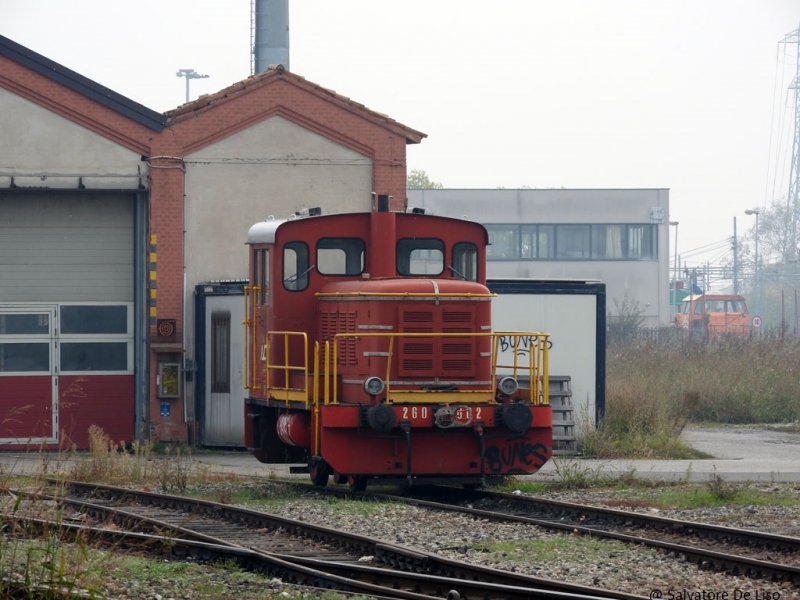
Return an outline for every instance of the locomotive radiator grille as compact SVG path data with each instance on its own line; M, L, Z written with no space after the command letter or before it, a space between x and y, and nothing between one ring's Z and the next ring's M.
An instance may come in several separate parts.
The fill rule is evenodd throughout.
M333 341L335 334L340 333L348 333L356 331L356 326L357 316L355 311L337 311L335 312L322 312L320 315L320 333L322 341ZM340 338L337 350L338 362L338 366L356 365L358 361L356 349L356 340L349 337L347 338Z
M474 312L467 310L450 310L445 306L434 306L429 308L400 309L400 323L399 330L404 333L427 333L442 332L441 336L426 338L400 338L399 343L399 352L398 375L402 377L466 377L475 376L475 340L468 338L445 338L446 333L468 333L476 331Z
M468 311L445 311L442 315L443 332L462 333L468 333L473 331L474 318L473 314Z

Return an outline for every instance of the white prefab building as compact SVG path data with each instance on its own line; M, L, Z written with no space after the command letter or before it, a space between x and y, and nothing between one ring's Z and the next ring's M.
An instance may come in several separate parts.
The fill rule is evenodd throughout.
M605 282L608 314L612 319L621 314L639 313L646 327L668 326L670 319L669 290L669 189L408 189L408 206L429 209L439 215L467 218L487 226L491 245L488 250L487 276L491 278L556 279L591 279Z

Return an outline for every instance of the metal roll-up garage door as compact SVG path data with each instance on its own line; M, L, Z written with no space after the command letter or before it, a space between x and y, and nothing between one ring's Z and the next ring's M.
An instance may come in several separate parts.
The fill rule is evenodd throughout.
M0 302L80 301L84 300L132 302L133 298L133 250L134 196L127 194L105 194L3 193L0 197Z
M70 193L27 191L0 193L0 447L13 448L50 446L88 448L93 437L105 437L116 442L134 439L134 220L136 197L129 193Z

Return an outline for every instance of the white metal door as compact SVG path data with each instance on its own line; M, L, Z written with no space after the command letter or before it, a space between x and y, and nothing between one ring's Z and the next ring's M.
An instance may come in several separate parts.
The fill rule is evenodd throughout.
M242 447L244 443L244 398L245 394L242 369L244 350L243 329L241 325L243 318L243 302L241 296L209 296L206 300L205 324L206 328L205 342L206 354L205 375L205 404L203 445Z

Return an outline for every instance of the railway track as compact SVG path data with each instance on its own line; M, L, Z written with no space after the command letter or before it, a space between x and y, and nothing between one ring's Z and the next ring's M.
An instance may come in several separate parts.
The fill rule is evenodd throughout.
M770 533L706 524L589 505L481 490L469 491L441 486L413 488L398 495L373 491L357 494L342 488L319 488L295 481L283 481L296 489L348 497L400 502L441 511L456 511L484 519L525 523L560 532L615 540L634 545L648 546L681 556L702 568L709 568L755 580L791 583L795 588L800 587L800 538Z
M168 553L175 558L216 559L233 558L242 566L282 578L286 582L389 598L509 599L555 598L572 599L611 598L636 599L643 596L596 589L467 564L412 550L375 539L220 503L101 485L68 482L61 484L60 494L43 500L57 503L68 518L60 520L59 527L111 544L142 549L152 554ZM53 526L42 519L24 518L24 525L32 530Z
M709 567L732 574L771 581L790 582L797 588L800 583L800 538L756 531L706 524L589 505L544 499L528 496L478 490L467 492L451 488L435 486L427 489L417 488L401 495L366 493L361 497L402 502L437 510L464 512L481 518L527 523L566 533L593 536L653 547L682 556L704 568ZM339 490L326 488L326 493L348 493Z

